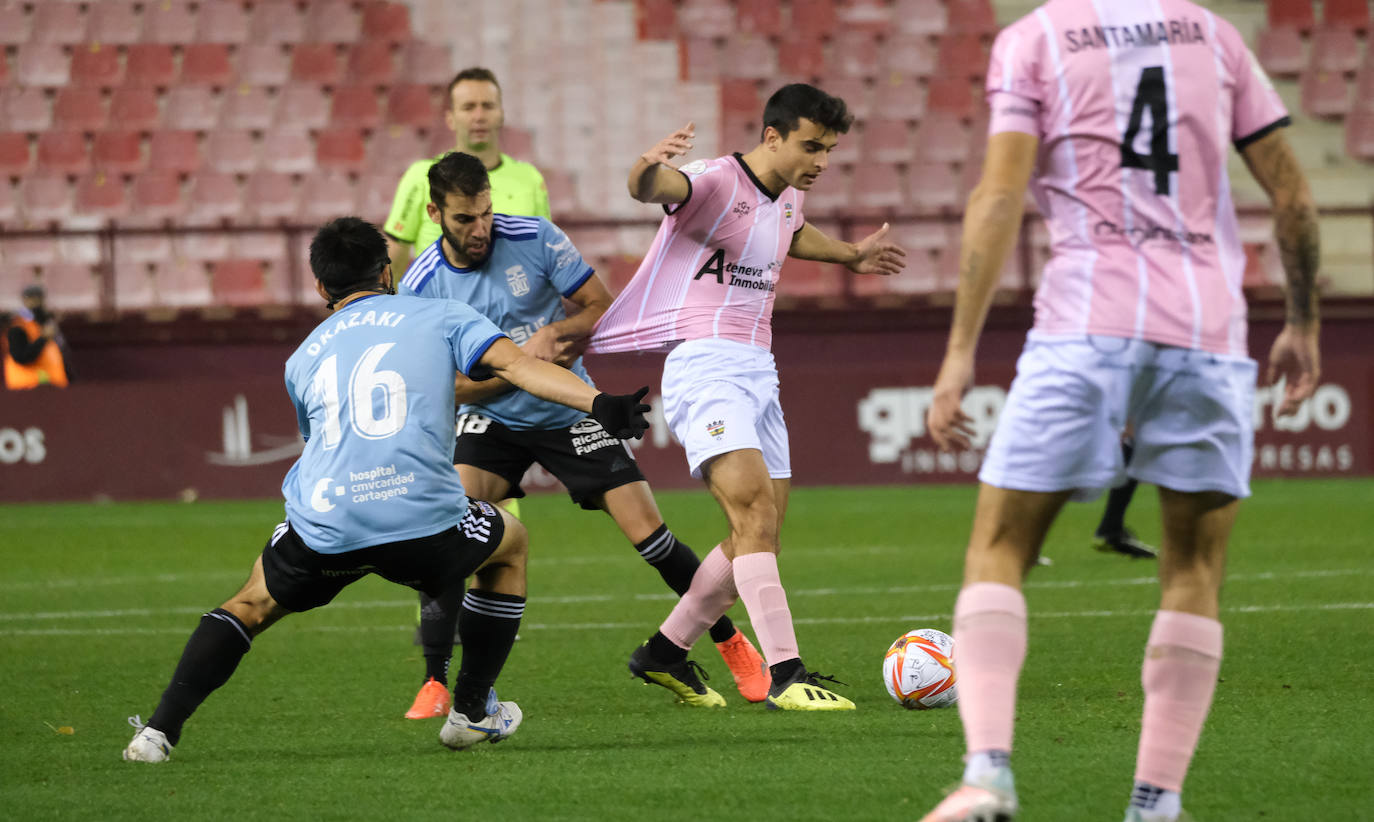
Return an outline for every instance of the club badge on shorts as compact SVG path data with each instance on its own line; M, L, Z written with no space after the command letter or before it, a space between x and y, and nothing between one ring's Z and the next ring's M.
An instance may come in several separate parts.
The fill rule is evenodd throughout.
M718 420L710 422L706 425L706 429L709 436L717 438L723 435L725 431L725 422Z

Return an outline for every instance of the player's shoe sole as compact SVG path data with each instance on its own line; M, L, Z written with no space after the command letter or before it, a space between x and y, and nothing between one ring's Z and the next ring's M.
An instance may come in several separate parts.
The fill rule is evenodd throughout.
M514 734L523 721L523 713L515 702L498 700L494 689L489 692L485 710L485 716L476 721L454 709L450 710L446 721L440 732L440 742L453 750L462 750L483 742L498 743Z
M764 701L767 697L770 684L770 679L767 667L762 657L746 636L737 629L735 634L728 640L715 644L730 670L738 691L747 701L756 703Z
M153 763L165 762L170 758L173 748L163 732L144 725L139 716L129 717L129 724L136 728L136 734L123 751L122 758L126 761L133 761Z
M843 710L854 710L856 706L851 700L837 694L819 683L821 679L831 679L800 668L798 673L786 682L776 683L771 687L766 699L766 707L771 710L823 711Z
M448 715L451 709L451 694L446 686L432 677L426 681L417 694L410 709L405 713L405 718L412 719L443 718Z
M645 682L666 688L676 696L678 702L693 707L725 707L726 701L720 694L705 684L698 674L705 675L705 671L699 664L689 660L671 664L658 663L651 656L646 642L633 653L627 665L631 673Z
M987 782L980 784L963 784L953 791L919 822L1012 822L1019 809L1009 768L1001 768Z

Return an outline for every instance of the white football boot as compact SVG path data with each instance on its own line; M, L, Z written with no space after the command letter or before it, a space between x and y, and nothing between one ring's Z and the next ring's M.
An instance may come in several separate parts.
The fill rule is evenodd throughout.
M964 782L920 821L922 822L1012 822L1019 809L1010 768L1002 767L988 771L976 782Z
M128 718L129 723L137 732L122 754L123 760L156 763L168 761L173 748L163 732L146 726L139 715Z
M446 746L455 750L462 750L482 742L498 742L514 734L523 720L523 713L515 702L499 701L493 688L489 693L485 708L485 715L480 720L474 721L454 708L450 709L448 717L440 732L440 741Z

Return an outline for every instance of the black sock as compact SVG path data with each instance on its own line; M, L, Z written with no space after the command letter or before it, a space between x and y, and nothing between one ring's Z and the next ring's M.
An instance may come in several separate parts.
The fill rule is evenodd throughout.
M685 660L688 655L688 651L678 646L660 632L656 632L648 642L649 653L651 658L662 664L673 664Z
M657 570L667 585L680 596L684 595L690 587L692 579L701 562L691 548L677 539L664 523L647 538L634 546L642 558ZM729 617L723 616L708 629L713 642L722 642L731 638L737 631Z
M480 590L469 589L463 599L458 614L458 628L463 650L454 693L454 708L472 719L479 720L484 717L487 697L502 669L513 645L526 602L524 597Z
M771 679L773 684L777 684L788 680L805 669L800 658L795 657L770 666Z
M1108 536L1118 534L1124 531L1124 515L1138 484L1135 479L1128 479L1125 483L1111 490L1102 518L1095 532L1097 536ZM1123 463L1129 464L1133 451L1133 442L1129 437L1122 440Z
M464 592L461 584L457 584L436 598L420 593L421 612L420 621L420 635L426 666L426 681L431 677L447 686L447 677L454 644L453 640Z
M164 733L171 744L178 744L184 723L211 693L228 681L242 658L252 646L249 632L238 618L222 608L204 615L188 641L171 680L147 725Z

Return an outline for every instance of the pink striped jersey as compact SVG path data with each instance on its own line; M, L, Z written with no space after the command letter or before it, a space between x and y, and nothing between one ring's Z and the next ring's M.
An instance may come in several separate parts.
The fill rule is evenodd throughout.
M679 169L689 182L688 198L682 203L664 206L666 215L647 254L632 279L596 325L589 351L604 352L667 350L684 341L707 338L729 339L769 350L776 282L794 235L803 225L803 193L789 186L774 198L737 154L690 162Z
M1019 130L1042 140L1031 191L1049 229L1052 251L1035 296L1034 334L1108 334L1239 356L1246 355L1246 311L1241 288L1244 260L1227 174L1228 143L1240 148L1290 122L1282 102L1233 25L1188 0L1051 0L998 34L986 83L991 110L990 133Z

